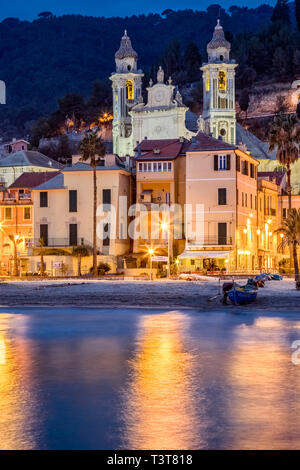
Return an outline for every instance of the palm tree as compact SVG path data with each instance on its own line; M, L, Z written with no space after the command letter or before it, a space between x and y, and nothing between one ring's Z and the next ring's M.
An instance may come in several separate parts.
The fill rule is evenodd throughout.
M283 234L282 242L279 244L278 249L283 248L286 246L292 246L292 254L294 263L295 279L296 282L300 280L298 259L297 252L297 246L300 245L300 209L296 210L294 209L289 213L287 218L283 220L282 226L275 231Z
M43 276L44 276L45 272L44 267L44 250L45 242L43 238L39 238L40 250L39 249L40 259L40 275Z
M106 150L103 140L99 136L98 138L97 132L89 132L80 143L79 149L82 156L81 159L83 161L88 161L93 170L93 236L93 275L97 277L97 243L96 222L97 200L97 179L96 168L100 161L99 157L105 156Z
M285 115L281 114L275 117L269 134L269 151L274 151L277 147L277 152L276 157L280 164L285 166L287 170L287 181L288 203L288 212L291 212L292 205L291 190L292 192L291 183L291 165L297 161L299 156L300 132L300 127L296 115Z
M74 246L72 252L72 256L77 258L78 260L78 273L77 273L80 278L81 274L81 261L82 257L86 257L90 255L90 249L84 245L77 245L79 246Z
M22 243L23 241L24 240L17 235L9 235L9 238L13 245L14 251L14 267L13 274L14 276L18 276L19 272L18 265L18 253L17 249L18 245ZM9 246L9 244L5 244L4 247Z

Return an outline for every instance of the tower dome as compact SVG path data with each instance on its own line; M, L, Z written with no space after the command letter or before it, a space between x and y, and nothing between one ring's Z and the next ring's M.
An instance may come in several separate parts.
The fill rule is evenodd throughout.
M117 73L121 73L136 72L137 70L137 60L138 56L137 52L133 49L130 38L127 34L126 29L121 40L120 48L118 50L115 54L116 69Z
M209 62L214 61L218 61L222 62L225 61L229 61L229 56L231 45L225 38L224 32L219 20L218 18L214 31L212 40L207 44L207 48L208 58Z

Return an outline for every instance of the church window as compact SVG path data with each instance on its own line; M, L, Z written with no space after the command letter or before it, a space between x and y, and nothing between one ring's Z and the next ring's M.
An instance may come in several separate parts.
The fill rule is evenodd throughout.
M224 71L220 71L219 74L219 89L222 90L226 90L226 75Z
M157 172L157 164L155 161L153 164L153 171L156 172Z
M207 73L206 80L206 91L208 92L210 89L210 85L209 76Z
M162 165L159 161L158 166L158 172L162 171Z
M133 82L130 80L129 79L126 83L127 95L127 99L129 100L133 100L134 98L134 91Z
M168 171L172 171L172 164L170 161L168 164Z
M220 55L220 61L223 61L223 55Z

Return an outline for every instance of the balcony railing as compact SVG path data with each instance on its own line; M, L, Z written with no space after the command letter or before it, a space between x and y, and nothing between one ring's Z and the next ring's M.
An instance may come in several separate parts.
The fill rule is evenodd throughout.
M199 238L199 240L189 239L187 239L187 245L192 246L232 246L232 237L204 237L203 239Z
M79 238L79 237L75 240L71 240L68 238L50 238L44 239L44 246L48 248L68 248L79 245L84 245L90 248L92 247L92 243L84 238ZM28 247L35 248L40 248L41 246L39 237L34 239L31 239L28 243Z

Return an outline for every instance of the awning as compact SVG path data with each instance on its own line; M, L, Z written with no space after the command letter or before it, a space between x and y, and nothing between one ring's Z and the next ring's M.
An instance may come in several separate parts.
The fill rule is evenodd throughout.
M215 250L217 251L185 251L177 257L180 259L208 259L212 258L212 259L216 258L223 259L227 259L232 251L219 251Z

